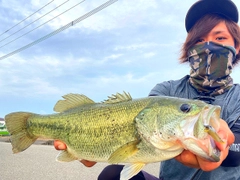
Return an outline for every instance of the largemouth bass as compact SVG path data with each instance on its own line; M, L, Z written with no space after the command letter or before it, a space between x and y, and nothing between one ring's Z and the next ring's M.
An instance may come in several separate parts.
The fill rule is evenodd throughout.
M222 141L217 133L219 126L220 107L207 104L201 101L162 96L158 96L136 99L132 99L129 93L125 93L113 95L106 100L100 103L96 103L84 95L76 94L70 94L63 96L64 99L57 102L54 109L58 113L47 115L42 115L25 112L17 112L11 113L5 116L6 126L11 136L11 141L14 153L20 152L28 148L38 137L56 139L63 141L67 146L67 150L63 151L58 155L57 160L67 162L82 159L99 162L120 163L127 163L121 173L121 180L129 179L140 171L145 164L169 159L179 155L185 148L191 151L195 154L211 161L219 161L220 152L215 146L214 140L218 141Z

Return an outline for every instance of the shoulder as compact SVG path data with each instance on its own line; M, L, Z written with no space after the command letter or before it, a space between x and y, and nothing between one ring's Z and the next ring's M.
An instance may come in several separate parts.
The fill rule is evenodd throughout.
M162 95L169 96L173 95L171 93L171 91L173 91L185 86L187 81L188 81L189 77L188 75L178 80L173 80L165 81L161 83L159 83L150 91L149 96L157 96Z
M229 98L234 99L235 99L236 102L236 100L240 101L240 84L234 84L233 86L229 91L227 95Z
M240 84L234 84L234 89L235 87L238 91L240 88Z
M238 84L234 84L232 88L229 90L224 98L224 102L222 108L222 118L226 120L228 123L230 127L232 126L236 119L238 119L240 115L240 85Z

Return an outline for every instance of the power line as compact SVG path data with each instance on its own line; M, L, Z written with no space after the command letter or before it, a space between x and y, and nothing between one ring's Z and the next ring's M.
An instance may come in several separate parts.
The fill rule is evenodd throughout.
M18 23L13 26L7 30L5 31L1 34L0 35L1 36L9 31L21 23L35 14L50 4L55 0L52 0L52 1L48 3L38 10L36 11L32 14L22 20Z
M15 41L28 34L39 28L44 25L56 18L65 13L74 8L85 1L87 0L82 0L82 1L76 4L70 8L66 10L58 15L54 17L40 25L29 31L25 33L20 36L19 36L16 38L1 46L0 47L1 48Z
M105 3L101 5L89 12L73 21L60 28L45 36L31 43L16 50L8 54L1 57L0 56L0 60L2 60L15 54L32 46L52 36L72 26L76 24L89 17L105 8L118 1L119 0L110 0Z
M68 2L70 0L68 0L64 2L63 3L56 7L52 10L43 15L30 23L25 26L17 31L8 36L3 39L0 40L0 42L1 42L7 39L17 33L29 26L34 23L48 14L52 12L61 6Z

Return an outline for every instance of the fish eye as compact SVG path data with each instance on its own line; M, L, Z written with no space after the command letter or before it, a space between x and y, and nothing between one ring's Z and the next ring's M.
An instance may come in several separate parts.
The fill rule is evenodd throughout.
M191 105L187 104L183 104L180 106L180 110L185 113L188 113L191 109Z

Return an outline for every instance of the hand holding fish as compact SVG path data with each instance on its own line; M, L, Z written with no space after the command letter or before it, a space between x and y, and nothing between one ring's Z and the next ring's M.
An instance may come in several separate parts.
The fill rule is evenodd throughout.
M235 139L233 134L225 121L221 119L220 122L220 128L218 132L217 132L220 137L224 140L224 143L215 142L217 147L218 147L221 152L220 160L217 162L211 162L198 156L197 156L188 150L184 150L181 154L174 158L183 164L190 167L204 170L205 171L211 171L215 169L221 165L221 164L227 156L228 154L230 145L234 142L234 138Z

